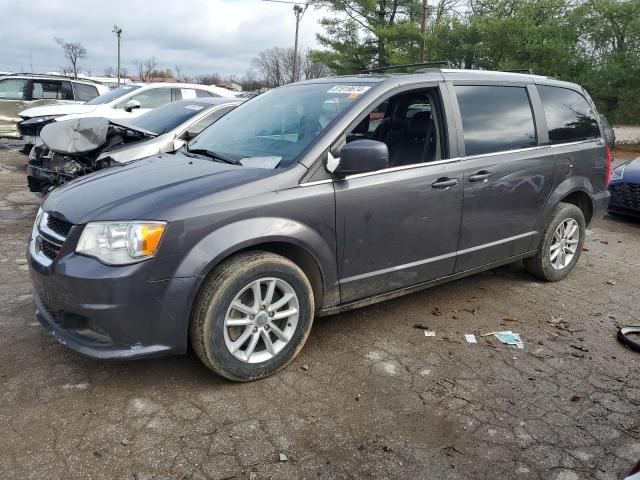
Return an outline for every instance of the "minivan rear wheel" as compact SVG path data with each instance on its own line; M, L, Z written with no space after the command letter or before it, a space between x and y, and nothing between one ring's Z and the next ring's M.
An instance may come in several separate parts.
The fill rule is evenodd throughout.
M270 375L285 367L300 351L307 339L314 317L314 300L311 286L303 271L294 263L284 257L267 252L256 251L238 255L222 263L207 279L196 301L190 325L190 337L194 350L206 366L226 378L237 381L250 381Z
M550 281L558 281L567 276L574 268L581 254L586 234L586 223L582 210L575 205L561 202L556 207L544 232L540 247L536 255L524 260L525 267L529 273L543 280Z

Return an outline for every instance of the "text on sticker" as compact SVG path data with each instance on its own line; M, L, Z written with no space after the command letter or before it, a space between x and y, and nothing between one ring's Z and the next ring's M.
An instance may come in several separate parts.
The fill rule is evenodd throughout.
M327 93L332 94L352 94L359 95L365 92L372 87L367 86L349 85L337 85L329 89Z

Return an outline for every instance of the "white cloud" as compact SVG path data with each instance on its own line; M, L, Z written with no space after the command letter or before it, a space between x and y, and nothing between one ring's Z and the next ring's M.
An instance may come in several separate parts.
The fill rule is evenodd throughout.
M260 51L274 46L287 47L293 46L295 23L293 5L250 0L101 0L88 2L80 0L39 1L35 0L0 0L3 24L0 30L0 70L29 71L31 61L34 71L41 72L56 70L65 63L61 49L54 43L54 37L61 37L68 41L79 41L87 48L88 56L80 64L95 74L101 74L103 69L116 64L116 39L111 30L114 23L123 29L122 46L122 64L131 74L135 72L134 61L156 56L159 68L173 68L177 64L185 74L193 75L210 72L243 74L254 56ZM318 21L328 12L309 8L302 19L300 33L300 44L303 48L316 46L315 34L321 31Z

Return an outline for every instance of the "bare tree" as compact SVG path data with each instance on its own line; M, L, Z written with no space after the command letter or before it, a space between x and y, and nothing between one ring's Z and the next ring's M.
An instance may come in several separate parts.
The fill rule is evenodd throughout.
M150 80L152 72L156 69L157 63L155 57L152 57L148 59L143 61L135 61L134 64L137 68L140 79L142 82L146 82Z
M78 78L77 77L79 70L78 61L81 59L86 58L87 51L85 47L79 42L65 42L63 38L55 37L56 43L63 49L65 58L70 62L72 71L74 78Z
M283 48L275 47L260 52L251 62L251 74L252 78L257 77L264 86L271 88L283 85L292 82L294 78L301 79L309 79L318 78L330 75L331 71L325 64L311 59L309 49L303 53L298 51L298 59L294 63L294 51L291 47L287 49ZM297 72L293 71L295 63ZM248 71L246 77L250 77Z
M115 69L112 67L110 66L103 69L103 75L107 77L115 77Z
M175 65L174 67L175 73L175 77L178 83L182 82L184 81L181 72L181 68L177 65Z
M207 85L216 85L222 81L222 78L220 74L216 72L209 74L200 75L196 77L196 82L200 84Z
M301 63L302 74L304 79L313 79L326 77L332 74L331 69L321 62L312 59L310 54L310 50L307 49ZM297 78L301 78L299 74Z

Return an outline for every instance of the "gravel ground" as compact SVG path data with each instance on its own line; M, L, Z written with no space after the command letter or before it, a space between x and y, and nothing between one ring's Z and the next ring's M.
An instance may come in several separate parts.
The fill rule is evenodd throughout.
M623 143L631 143L640 144L640 126L615 126L614 130L616 137L616 142Z
M193 354L166 359L108 363L86 359L58 344L34 319L24 246L39 201L25 189L24 158L13 149L0 149L0 462L3 478L185 479L414 478L437 479L620 479L640 458L640 355L621 346L614 338L618 325L639 324L638 285L640 281L640 224L607 217L591 227L582 259L568 279L554 284L535 281L516 266L484 273L416 294L317 321L302 353L287 369L270 378L249 384L232 384L205 370ZM523 351L501 344L493 337L478 337L478 344L466 344L463 333L480 334L498 330L519 331L525 343ZM436 337L426 337L413 324L423 324L436 332Z

